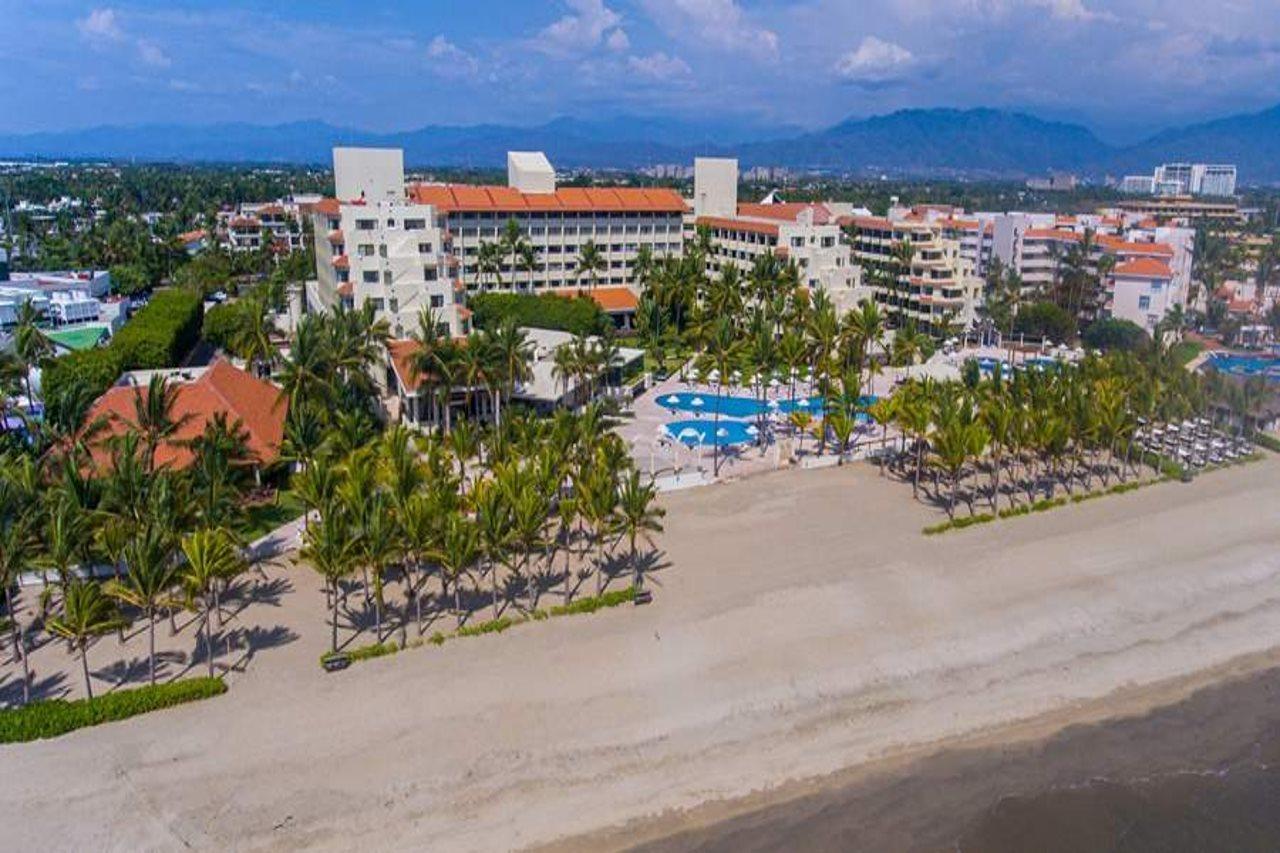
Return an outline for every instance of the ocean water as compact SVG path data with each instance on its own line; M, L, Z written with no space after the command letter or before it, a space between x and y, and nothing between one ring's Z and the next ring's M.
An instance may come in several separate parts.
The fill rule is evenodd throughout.
M1041 741L945 751L880 776L851 774L811 786L801 796L759 807L715 824L692 829L673 824L667 837L635 847L647 851L960 851L964 853L1079 853L1098 851L1187 851L1280 851L1280 668L1201 690L1185 700L1142 715L1069 728Z

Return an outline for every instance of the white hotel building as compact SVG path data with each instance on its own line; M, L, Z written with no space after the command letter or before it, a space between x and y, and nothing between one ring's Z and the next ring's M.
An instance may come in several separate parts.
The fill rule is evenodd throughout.
M851 308L861 296L869 297L870 293L859 293L860 271L853 263L836 216L827 205L819 203L739 203L737 198L738 164L733 159L699 158L695 161L694 226L708 230L711 240L711 251L707 259L708 275L714 275L726 265L733 265L745 273L751 270L760 256L769 254L796 263L801 285L813 291L826 291L840 308Z
M469 312L464 306L465 294L495 287L496 279L479 268L480 245L498 242L512 219L535 252L533 269L524 269L507 254L501 260L502 290L594 289L597 301L610 304L633 303L632 270L642 246L658 258L682 253L684 202L674 190L642 188L557 188L554 171L543 154L514 152L508 155L508 186L405 184L401 150L334 149L336 197L314 205L318 283L313 301L324 307L340 299L355 307L370 301L391 324L393 337L405 336L416 328L419 311L430 308L456 335L467 332ZM577 270L582 248L594 242L604 263L593 277Z

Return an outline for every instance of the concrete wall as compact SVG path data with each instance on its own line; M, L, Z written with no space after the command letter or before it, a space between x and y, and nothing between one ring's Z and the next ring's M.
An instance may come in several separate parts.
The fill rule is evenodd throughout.
M695 158L694 214L698 216L732 217L737 215L737 202L738 161L734 159L722 158Z
M404 195L404 175L403 150L397 149L348 148L333 148L336 197L341 200L348 201L363 198L371 202L402 199Z

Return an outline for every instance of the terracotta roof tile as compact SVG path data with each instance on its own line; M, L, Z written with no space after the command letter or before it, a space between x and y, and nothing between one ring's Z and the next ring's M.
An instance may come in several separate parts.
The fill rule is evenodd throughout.
M747 203L738 204L737 214L742 217L762 218L790 222L796 222L801 214L808 209L814 211L814 224L826 224L831 221L830 211L823 205L815 203L798 203L757 204Z
M687 207L677 191L671 189L622 187L616 188L562 188L552 193L525 193L509 187L450 184L421 184L410 187L410 196L416 203L433 205L442 212L507 212L516 213L527 210L549 211L553 210L621 212L683 213Z
M697 217L696 225L716 229L754 233L777 238L780 228L774 224L732 218L710 217Z
M606 312L611 313L633 311L638 307L638 297L630 288L623 286L610 286L593 288L561 289L551 291L558 295L571 298L579 296L584 296L592 299Z
M225 413L229 424L240 423L248 435L248 447L254 459L267 465L278 458L288 406L286 397L278 386L253 376L222 360L217 360L195 381L178 383L173 410L175 420L185 420L172 437L157 449L156 465L183 468L191 463L194 453L182 444L199 436L217 412ZM88 417L90 421L105 417L106 429L94 441L91 452L96 464L104 469L110 466L111 454L107 443L110 437L122 435L133 427L136 414L135 399L146 396L147 387L119 386L107 390L91 407Z
M1168 265L1163 261L1148 257L1141 257L1117 265L1113 271L1113 275L1122 276L1172 278L1173 274Z

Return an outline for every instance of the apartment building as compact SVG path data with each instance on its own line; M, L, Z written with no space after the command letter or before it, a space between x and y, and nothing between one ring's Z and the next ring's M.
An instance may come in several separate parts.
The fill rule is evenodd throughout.
M1237 171L1236 165L1195 163L1168 163L1157 166L1151 176L1139 175L1127 176L1119 183L1121 192L1183 197L1193 196L1231 197L1236 193Z
M644 248L656 258L681 255L685 202L675 190L660 188L557 187L555 172L543 154L534 152L513 152L508 155L508 186L419 184L408 187L408 197L417 204L430 207L449 246L451 262L467 293L496 288L536 292L548 289L632 286L635 261ZM496 275L481 268L481 248L485 243L498 244L510 220L517 222L522 238L533 250L532 266L504 252ZM580 268L582 250L589 242L596 247L602 264L592 273Z
M715 275L728 264L748 273L762 255L770 255L795 263L802 286L828 293L840 308L852 308L859 297L871 295L859 292L860 271L853 262L837 217L827 205L820 203L790 203L777 201L772 194L762 203L739 203L737 198L738 166L736 159L698 158L695 162L695 182L693 206L695 227L708 229L711 244L707 265L708 275Z
M222 243L232 251L255 251L264 247L264 243L283 253L303 250L306 246L306 231L302 223L310 215L312 207L321 200L320 196L304 195L268 202L244 202L230 210L221 212L218 217Z
M933 334L944 334L954 327L967 328L975 322L984 282L976 275L972 261L962 256L959 241L945 238L938 222L916 217L895 220L885 217L854 216L840 220L848 234L855 262L862 267L865 284L896 326L913 320L921 330ZM900 246L909 246L910 262L904 263Z
M440 225L436 208L406 196L402 150L335 148L334 169L337 198L321 200L310 207L316 242L317 281L308 287L307 302L312 310L327 310L340 302L352 308L371 303L380 317L388 321L393 336L402 339L417 329L422 311L432 312L443 330L456 336L468 333L469 319L447 231Z
M1105 315L1133 322L1153 334L1158 323L1174 306L1185 304L1185 293L1174 286L1174 272L1166 261L1157 257L1144 256L1129 259L1117 264L1112 270L1106 283L1107 290L1103 307Z

